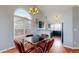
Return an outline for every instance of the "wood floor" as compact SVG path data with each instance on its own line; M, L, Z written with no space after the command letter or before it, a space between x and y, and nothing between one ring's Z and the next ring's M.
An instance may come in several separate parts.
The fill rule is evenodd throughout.
M11 49L7 51L2 52L4 53L18 53L17 49L15 48Z
M79 49L75 49L65 48L61 49L62 51L59 51L60 49L58 50L58 48L55 52L54 49L55 48L51 48L49 52L50 53L79 53ZM7 51L3 52L4 53L18 53L18 52L16 48L12 48L14 49L11 49Z
M79 49L73 49L65 47L64 47L62 42L61 41L61 37L52 37L53 40L54 38L54 43L52 47L49 52L52 53L79 53Z
M79 49L72 49L64 47L61 41L61 38L59 37L53 37L55 41L54 42L54 43L49 52L50 53L79 53ZM12 49L4 52L2 53L18 53L17 49L15 48Z

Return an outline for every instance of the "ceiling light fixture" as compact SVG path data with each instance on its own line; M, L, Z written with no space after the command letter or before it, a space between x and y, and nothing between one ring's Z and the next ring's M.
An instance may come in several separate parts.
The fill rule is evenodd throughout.
M56 20L60 20L61 16L59 15L55 15L57 16L54 16L55 21Z
M39 13L39 8L35 7L30 7L29 9L29 13L34 15Z
M57 15L53 17L55 18L54 19L56 23L59 23L61 20L61 15Z

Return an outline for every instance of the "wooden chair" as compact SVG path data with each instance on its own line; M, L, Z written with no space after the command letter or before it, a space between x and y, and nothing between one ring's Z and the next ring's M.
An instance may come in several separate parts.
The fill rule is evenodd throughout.
M30 53L43 53L43 51L41 47L36 47L36 48L30 51Z
M21 48L21 43L19 41L15 40L14 41L15 45L17 49L19 52L20 53L24 52L23 51Z
M52 40L49 40L47 44L47 48L46 51L48 51L49 53L49 51L52 46L54 42L54 39L50 39Z
M44 40L40 41L37 45L38 47L42 48L43 52L46 52L47 40Z
M25 50L23 42L16 40L14 40L15 45L17 49L19 52L20 53L28 53L35 48L34 46L30 48L29 48L26 50Z

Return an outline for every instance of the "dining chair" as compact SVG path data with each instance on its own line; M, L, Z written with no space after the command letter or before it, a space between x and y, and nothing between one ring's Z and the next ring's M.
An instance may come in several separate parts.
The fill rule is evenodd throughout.
M49 53L49 51L52 46L54 42L54 39L52 39L47 42L47 47L46 51L48 51Z
M18 40L14 40L15 45L17 49L19 52L20 53L28 53L34 49L36 47L33 46L29 48L28 46L26 50L25 51L24 43Z
M43 52L42 48L37 46L36 48L29 52L32 53L43 53Z
M22 53L23 52L21 48L21 44L18 40L14 40L15 45L17 49L19 52L20 53Z
M36 45L39 46L41 49L42 47L43 52L47 51L46 50L47 40L42 40Z

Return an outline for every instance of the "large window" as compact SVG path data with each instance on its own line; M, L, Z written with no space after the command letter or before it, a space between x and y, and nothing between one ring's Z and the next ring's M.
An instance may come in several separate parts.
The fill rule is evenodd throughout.
M14 15L14 36L26 35L27 34L31 33L31 18L29 14L24 10L23 9L20 9L16 10L16 11Z
M62 29L62 24L50 24L50 29L52 30L56 30L61 31Z
M62 28L61 24L55 24L54 26L54 30L60 30L61 32Z

